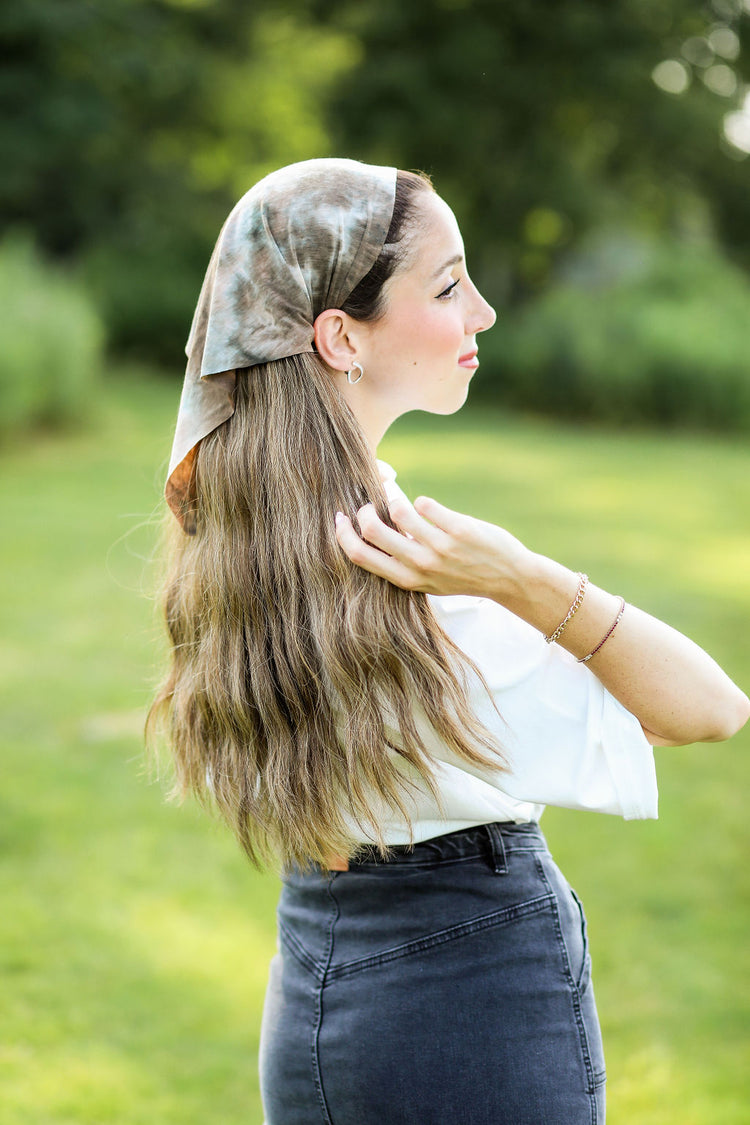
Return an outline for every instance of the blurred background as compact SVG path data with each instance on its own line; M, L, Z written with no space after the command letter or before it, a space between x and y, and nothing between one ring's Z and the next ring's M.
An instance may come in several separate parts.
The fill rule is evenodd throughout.
M750 686L750 332L750 0L286 0L8 0L0 11L0 487L3 577L0 718L4 778L0 800L0 952L5 1014L0 1046L0 1124L262 1122L255 1072L260 1005L274 938L275 877L250 871L224 829L191 808L170 807L143 765L141 727L165 651L156 603L160 501L192 312L212 246L230 207L260 176L281 165L314 156L339 155L427 171L460 220L474 281L499 311L466 407L453 419L406 417L381 447L408 493L424 492L494 522L676 625L706 647L747 691ZM750 1122L747 828L743 798L745 733L728 745L660 751L661 819L646 825L548 810L544 822L554 852L587 903L610 1078L610 1122L643 1125L738 1125Z

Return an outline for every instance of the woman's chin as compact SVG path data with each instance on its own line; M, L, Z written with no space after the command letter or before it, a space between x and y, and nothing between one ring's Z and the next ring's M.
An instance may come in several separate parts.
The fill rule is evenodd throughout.
M453 396L451 401L446 403L445 408L437 412L445 415L449 415L458 411L465 403L467 399L469 391L469 381L467 381L464 386L458 389L457 393Z
M410 408L412 410L416 410L434 415L447 416L457 412L464 404L468 396L469 382L467 381L463 386L453 387L450 395L446 393L442 395L440 399L435 399Z

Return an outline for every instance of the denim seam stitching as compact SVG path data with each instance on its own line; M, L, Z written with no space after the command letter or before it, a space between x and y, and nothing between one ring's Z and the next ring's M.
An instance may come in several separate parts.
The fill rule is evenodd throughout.
M481 931L496 926L512 922L522 917L540 912L553 905L554 895L548 894L511 907L456 925L374 955L337 965L330 969L327 975L328 980L340 979L373 966L377 966Z
M278 924L279 936L284 946L300 965L314 976L318 981L322 981L322 973L320 968L291 931L287 927L279 917Z
M420 861L403 861L397 864L392 861L353 863L350 870L358 870L365 869L370 870L394 866L398 866L405 870L421 870L438 868L473 862L484 857L472 854L467 856L459 856L452 858L446 858L438 856Z
M356 859L350 866L349 871L370 870L384 868L391 866L399 866L406 870L433 869L453 865L473 862L478 860L486 861L486 854L479 852L468 855L449 858L437 856L431 859L410 861L406 859L399 863L392 861L357 862ZM525 854L530 853L545 854L545 849L541 847L519 847L511 846L506 843L505 848L508 858L515 853Z
M582 1012L581 999L571 968L567 947L564 940L557 899L545 872L541 860L537 859L537 865L541 880L548 888L552 897L552 910L557 939L562 957L565 973L565 977L569 987L587 1079L587 1092L590 1100L590 1125L597 1125L597 1108L595 1102L596 1088L594 1067Z
M326 889L332 904L332 909L321 968L322 974L316 994L316 1012L313 1036L311 1046L313 1078L320 1105L324 1125L333 1125L324 1092L320 1067L319 1050L319 1040L323 1015L323 992L333 950L333 936L335 924L339 917L340 910L339 905L332 891L332 883L335 876L331 875Z

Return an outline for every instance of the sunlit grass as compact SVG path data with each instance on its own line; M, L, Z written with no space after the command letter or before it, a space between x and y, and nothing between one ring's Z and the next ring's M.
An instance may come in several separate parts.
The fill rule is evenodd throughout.
M0 1063L1 1125L206 1125L261 1125L256 1066L259 1020L267 964L274 951L275 879L249 870L227 832L194 809L165 806L161 788L143 775L140 729L163 646L158 618L143 592L153 584L158 502L179 385L130 371L114 377L99 422L73 437L48 436L13 444L0 462L4 574L2 676L3 789L0 798L0 960L3 976L3 1027ZM748 838L744 783L747 734L729 744L660 751L661 815L659 822L627 824L611 818L548 809L543 821L555 854L587 905L610 1080L609 1121L615 1125L740 1125L748 1120ZM745 688L750 684L750 452L737 440L588 430L474 411L447 419L407 418L396 426L381 448L408 494L432 493L446 504L504 524L537 550L551 554L676 625L703 643Z

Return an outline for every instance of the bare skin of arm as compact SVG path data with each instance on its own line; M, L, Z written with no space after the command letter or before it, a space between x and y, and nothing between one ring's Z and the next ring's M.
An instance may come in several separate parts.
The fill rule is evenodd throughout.
M356 513L363 539L346 516L337 516L337 539L351 561L403 588L439 595L463 594L491 598L549 637L566 615L578 589L579 575L553 560L530 550L503 528L450 509L427 497L418 497L413 505L400 497L390 504L390 514L399 531L382 524L371 504ZM707 653L681 633L628 603L617 628L587 665L605 686L638 720L653 745L674 745L725 740L741 728L750 717L750 701ZM589 654L612 626L620 606L619 598L589 582L581 605L557 642L579 659Z

